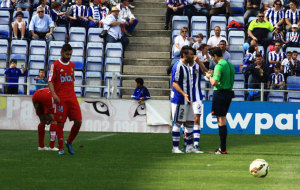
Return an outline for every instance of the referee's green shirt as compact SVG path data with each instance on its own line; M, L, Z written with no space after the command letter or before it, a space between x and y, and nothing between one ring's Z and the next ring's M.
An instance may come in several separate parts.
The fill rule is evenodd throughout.
M219 63L215 65L213 79L218 81L218 85L216 86L214 86L214 90L232 90L233 87L235 70L233 65L229 62L224 59L222 59L218 62Z

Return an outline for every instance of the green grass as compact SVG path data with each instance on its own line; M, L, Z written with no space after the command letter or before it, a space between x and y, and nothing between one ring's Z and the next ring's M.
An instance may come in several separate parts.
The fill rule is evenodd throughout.
M37 152L37 131L10 131L0 130L0 190L13 189L37 190L52 189L78 189L82 190L99 189L156 189L189 189L207 189L211 190L218 189L224 190L228 189L245 190L249 189L270 190L299 189L300 173L300 136L286 136L264 135L260 136L248 135L229 135L228 142L228 155L194 154L171 154L171 134L137 134L119 133L93 133L81 132L73 144L76 154L60 156L55 152ZM249 173L249 166L252 160L263 157L269 164L271 170L266 178L254 178ZM206 153L217 148L219 143L217 135L202 134L200 146ZM114 135L96 140L88 140L106 134Z

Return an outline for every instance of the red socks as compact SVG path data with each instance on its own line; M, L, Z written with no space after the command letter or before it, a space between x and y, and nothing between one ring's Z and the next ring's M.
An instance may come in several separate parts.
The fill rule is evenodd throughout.
M45 130L45 125L39 124L38 127L38 131L39 143L39 147L43 148L45 145L44 144Z
M50 135L50 139L49 146L50 148L54 148L55 144L57 125L53 124L51 124L50 127L49 131Z
M67 140L68 143L72 143L72 142L76 137L80 129L80 126L78 126L74 124L73 125L70 132L69 138Z
M59 150L65 149L64 148L64 139L63 130L63 126L57 125L56 126L56 132L58 140Z

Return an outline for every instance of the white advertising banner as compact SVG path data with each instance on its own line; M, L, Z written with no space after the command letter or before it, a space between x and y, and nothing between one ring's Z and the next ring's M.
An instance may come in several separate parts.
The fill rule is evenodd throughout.
M170 118L169 104L169 100L151 100L150 109L151 107L151 113L160 113L166 117L159 117L155 123L153 116L150 123L156 126L147 125L145 104L139 104L134 100L110 99L98 99L78 98L81 109L83 121L81 131L90 131L113 132L127 132L150 133L168 133L170 130L168 118ZM18 97L20 96L0 96L0 129L17 130L36 130L39 120L35 113L31 98L26 96ZM67 121L64 130L69 130L74 122ZM166 106L166 109L162 109L161 107L151 106L151 104L157 105ZM161 113L163 112L169 112L167 113Z
M147 100L146 102L145 100L146 109L147 125L170 125L171 117L171 106L170 101L163 101Z

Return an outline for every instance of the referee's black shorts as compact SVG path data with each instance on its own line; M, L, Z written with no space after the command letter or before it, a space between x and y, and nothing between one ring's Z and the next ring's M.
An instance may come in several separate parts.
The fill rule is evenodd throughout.
M212 115L219 116L226 116L227 113L233 97L234 97L234 92L230 90L215 90L213 94L212 107Z

